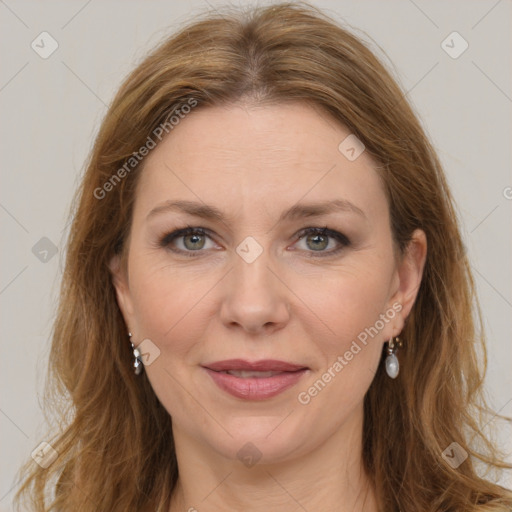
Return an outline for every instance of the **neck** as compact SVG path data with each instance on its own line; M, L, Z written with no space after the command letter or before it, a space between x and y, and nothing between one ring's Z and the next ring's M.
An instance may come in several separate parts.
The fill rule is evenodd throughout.
M302 510L321 510L325 512L378 512L374 490L363 466L362 459L362 419L350 425L345 424L313 451L295 458L272 464L257 464L249 468L237 461L230 460L204 448L201 444L187 437L186 433L174 428L175 445L180 475L173 496L169 512L198 512L247 510L253 512L276 510L287 512Z

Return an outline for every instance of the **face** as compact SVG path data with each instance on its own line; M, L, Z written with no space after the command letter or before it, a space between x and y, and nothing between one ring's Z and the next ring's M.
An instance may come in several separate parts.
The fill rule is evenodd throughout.
M351 161L337 147L351 133L305 104L258 107L210 107L190 113L148 156L136 191L126 271L113 259L112 267L119 305L136 346L141 342L148 361L144 369L157 396L172 418L175 437L195 443L206 451L232 459L256 448L263 462L283 461L310 452L350 425L361 428L363 399L377 370L385 341L398 334L417 294L425 253L420 249L401 259L394 255L387 200L373 161L366 152Z

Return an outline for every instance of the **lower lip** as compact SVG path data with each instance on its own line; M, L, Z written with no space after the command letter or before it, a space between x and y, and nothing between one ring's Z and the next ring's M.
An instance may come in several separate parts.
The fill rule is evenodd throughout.
M262 400L273 397L283 392L297 383L306 372L306 369L290 372L283 372L272 377L258 378L242 378L205 368L205 369L219 388L236 397L249 400Z

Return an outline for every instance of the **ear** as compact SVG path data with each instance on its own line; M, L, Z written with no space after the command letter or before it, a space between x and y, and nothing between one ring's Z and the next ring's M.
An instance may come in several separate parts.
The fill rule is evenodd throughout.
M424 231L420 229L416 229L412 234L412 238L407 247L398 266L395 276L395 291L393 296L390 300L390 305L400 303L402 307L398 316L401 325L395 325L395 330L401 331L416 299L421 284L427 253L427 240Z
M132 331L135 327L135 319L134 310L129 287L128 276L126 266L122 264L120 255L116 255L109 261L109 268L112 276L112 280L116 293L117 302L125 321L128 331Z

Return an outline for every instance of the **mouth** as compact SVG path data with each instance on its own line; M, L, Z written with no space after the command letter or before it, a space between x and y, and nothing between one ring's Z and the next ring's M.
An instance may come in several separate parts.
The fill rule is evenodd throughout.
M277 360L263 360L252 362L239 359L234 359L206 364L202 366L219 388L233 396L248 400L264 400L278 395L296 384L309 369L308 367Z

